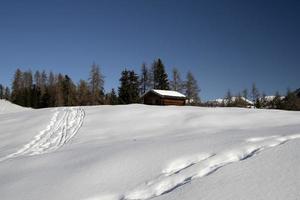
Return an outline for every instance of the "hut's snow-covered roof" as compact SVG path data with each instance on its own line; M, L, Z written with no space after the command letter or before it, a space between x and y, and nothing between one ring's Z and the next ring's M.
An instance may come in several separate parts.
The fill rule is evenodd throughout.
M179 92L175 91L167 90L163 90L154 89L150 90L143 95L147 94L147 93L152 91L153 92L160 96L165 97L172 97L181 98L185 98L187 97L183 94Z

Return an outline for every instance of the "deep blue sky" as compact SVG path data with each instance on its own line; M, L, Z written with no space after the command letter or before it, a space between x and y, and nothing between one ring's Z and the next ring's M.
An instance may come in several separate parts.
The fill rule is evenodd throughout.
M203 99L210 99L224 96L228 88L235 92L251 86L252 82L256 82L257 86L268 94L272 94L277 90L284 93L287 87L294 89L300 87L300 1L277 0L254 0L250 1L232 0L181 1L171 0L111 0L53 1L8 0L0 2L0 83L10 85L13 74L16 68L27 69L44 69L68 74L77 82L80 78L87 79L90 66L93 62L99 64L106 78L105 83L106 90L118 87L121 70L125 68L134 69L139 73L142 62L151 64L155 58L161 57L169 73L173 67L179 68L183 76L189 69L193 72L198 81Z

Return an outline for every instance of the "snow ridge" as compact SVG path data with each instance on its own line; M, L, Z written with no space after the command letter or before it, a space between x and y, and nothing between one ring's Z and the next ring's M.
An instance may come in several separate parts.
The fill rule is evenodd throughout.
M275 136L252 138L247 139L241 146L222 152L216 154L210 153L212 154L207 153L184 157L171 162L162 172L158 177L141 184L132 190L123 195L116 195L106 196L106 199L113 200L148 200L163 195L172 191L179 187L191 182L196 179L210 175L219 169L227 165L244 160L256 155L264 150L283 144L291 140L300 138L300 134L294 134L296 135L282 136ZM101 196L92 199L103 199Z
M29 110L32 108L27 108L14 104L9 101L2 99L0 99L0 114L4 114L17 112Z
M207 155L206 159L199 159L198 162L192 162L198 158L183 160L184 165L180 165L174 166L174 170L166 170L173 172L158 180L152 181L137 187L137 188L125 195L123 199L126 200L144 200L153 198L170 192L178 187L190 182L195 179L203 177L208 175L214 172L220 168L232 163L244 160L253 156L266 149L278 146L290 140L300 138L300 134L285 136L274 136L268 137L252 138L248 139L244 145L238 148L216 154L205 154ZM177 166L181 166L182 170L180 172Z
M25 145L20 150L1 159L0 161L8 160L6 159L22 156L29 156L47 153L54 151L58 149L68 142L69 142L72 137L77 133L81 126L82 126L85 114L83 109L79 107L68 107L61 110L56 109L56 111L47 127L43 130L37 135L36 135L32 141Z

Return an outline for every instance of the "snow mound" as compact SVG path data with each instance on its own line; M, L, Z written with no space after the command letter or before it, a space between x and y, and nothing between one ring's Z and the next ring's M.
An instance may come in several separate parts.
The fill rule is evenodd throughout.
M30 108L26 108L12 103L6 100L0 99L0 114L11 113L27 110Z

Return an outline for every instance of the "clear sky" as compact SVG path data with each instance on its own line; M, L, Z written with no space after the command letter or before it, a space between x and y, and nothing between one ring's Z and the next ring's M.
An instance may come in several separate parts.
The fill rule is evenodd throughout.
M223 97L229 87L234 93L256 82L258 88L270 95L277 90L284 93L287 87L295 89L300 87L300 1L278 0L253 0L249 1L235 0L196 0L192 1L184 0L84 0L79 1L71 0L32 1L28 0L9 0L0 2L0 83L10 85L13 74L16 68L37 70L42 69L69 74L76 83L80 78L87 79L90 66L93 62L99 64L105 76L105 87L107 91L113 87L118 88L120 73L124 68L133 69L139 72L142 63L151 64L155 58L161 58L169 73L173 67L177 67L183 75L189 70L193 72L198 81L201 91L200 95L204 99Z

